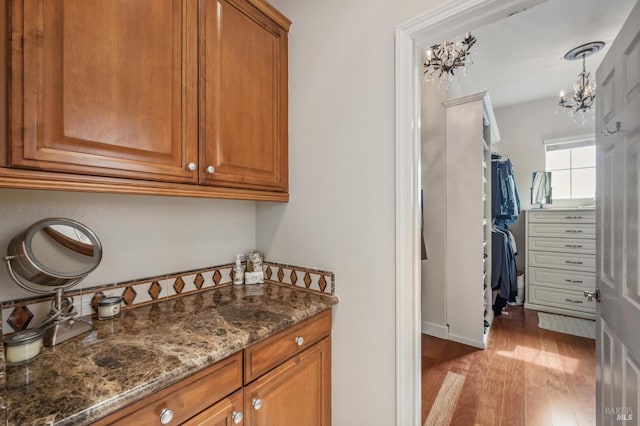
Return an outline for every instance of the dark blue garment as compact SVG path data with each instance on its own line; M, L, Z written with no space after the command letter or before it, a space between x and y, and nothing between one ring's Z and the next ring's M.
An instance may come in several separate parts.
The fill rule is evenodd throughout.
M513 223L521 211L521 207L517 185L512 165L509 159L504 159L499 155L493 153L491 166L492 180L492 218L498 220L504 221L507 223Z
M514 303L517 293L517 276L515 256L510 243L506 228L496 227L492 232L492 280L491 284L492 290L497 290L500 297Z

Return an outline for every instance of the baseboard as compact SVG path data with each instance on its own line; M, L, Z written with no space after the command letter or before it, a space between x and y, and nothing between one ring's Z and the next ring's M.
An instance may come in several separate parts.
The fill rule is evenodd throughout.
M481 340L476 340L467 338L467 337L455 335L456 334L449 333L449 340L450 340L463 344L481 349L486 349L485 341Z
M446 325L442 325L426 321L421 321L421 333L425 334L443 339L449 339L448 327Z

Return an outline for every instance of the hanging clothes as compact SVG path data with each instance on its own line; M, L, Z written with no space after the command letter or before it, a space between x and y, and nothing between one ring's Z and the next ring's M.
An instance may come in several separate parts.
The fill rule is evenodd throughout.
M507 223L513 223L521 212L521 207L519 195L511 161L508 158L498 154L492 154L491 170L492 176L492 215L493 219L504 221Z
M492 281L491 285L492 289L498 293L493 305L494 315L500 315L507 302L514 302L517 295L517 279L516 262L515 257L517 254L514 237L503 221L498 221L492 228Z

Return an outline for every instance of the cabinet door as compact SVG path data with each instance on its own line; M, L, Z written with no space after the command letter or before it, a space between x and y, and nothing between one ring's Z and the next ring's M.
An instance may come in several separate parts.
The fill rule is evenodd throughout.
M328 337L245 387L245 421L247 426L329 426L331 422L331 401L330 340Z
M11 136L9 166L86 174L125 177L174 182L197 182L197 171L186 170L189 162L197 163L197 0L12 0Z
M255 6L258 1L236 0L205 0L201 3L200 64L200 122L201 128L200 183L232 187L284 191L288 190L287 125L287 36L288 23L285 28Z
M244 423L242 410L243 406L243 390L239 391L220 401L193 418L184 423L183 426L222 426L243 425Z

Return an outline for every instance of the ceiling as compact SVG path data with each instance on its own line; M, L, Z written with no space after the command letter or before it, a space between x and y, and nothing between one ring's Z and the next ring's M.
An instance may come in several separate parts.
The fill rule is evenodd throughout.
M637 0L547 0L546 2L520 13L483 27L471 31L477 39L477 55L472 57L474 62L468 69L468 75L460 78L460 85L449 90L449 95L455 97L465 94L489 91L494 108L507 106L555 96L563 89L569 97L573 92L572 86L581 70L581 61L568 61L564 59L565 53L578 45L593 41L605 41L605 48L586 59L586 71L594 73Z

